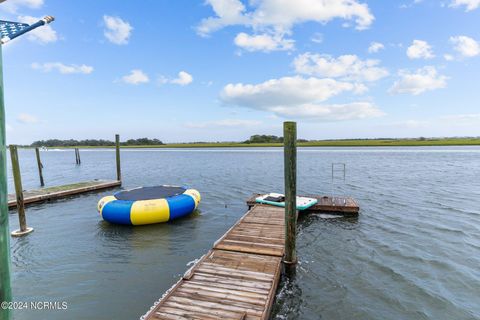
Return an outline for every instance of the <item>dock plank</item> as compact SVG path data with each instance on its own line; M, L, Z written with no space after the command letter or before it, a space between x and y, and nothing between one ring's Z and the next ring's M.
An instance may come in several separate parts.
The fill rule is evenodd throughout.
M78 183L58 186L44 188L26 191L24 191L24 204L30 204L53 200L63 198L74 195L79 194L100 190L121 186L121 181L113 180L95 180L91 181L83 182ZM11 209L17 206L15 194L8 194L8 207Z
M213 248L192 267L142 319L230 319L263 320L268 319L280 277L284 247L284 226L281 222L284 215L284 209L269 206L257 205L250 210L214 244ZM269 223L265 216L269 217L273 223Z

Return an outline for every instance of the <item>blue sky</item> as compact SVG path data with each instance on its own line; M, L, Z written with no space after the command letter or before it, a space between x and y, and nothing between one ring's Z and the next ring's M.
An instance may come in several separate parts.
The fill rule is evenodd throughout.
M6 105L7 139L8 143L30 143L35 140L53 138L111 138L119 132L123 139L142 137L158 138L168 142L191 141L237 141L246 139L253 134L281 134L282 121L297 120L300 137L310 139L439 136L478 136L480 121L478 78L480 71L480 0L413 0L395 1L333 0L239 0L175 1L171 0L115 1L8 0L0 5L2 19L30 22L47 14L57 17L54 23L4 45L3 52Z

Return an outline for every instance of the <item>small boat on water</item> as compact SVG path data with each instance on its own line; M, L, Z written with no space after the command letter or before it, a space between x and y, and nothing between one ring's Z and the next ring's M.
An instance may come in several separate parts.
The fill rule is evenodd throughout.
M141 225L165 222L184 217L192 213L199 205L201 198L200 194L197 190L184 187L176 186L160 185L162 186L143 187L119 192L111 196L106 196L99 201L97 208L103 219L111 223L129 225Z

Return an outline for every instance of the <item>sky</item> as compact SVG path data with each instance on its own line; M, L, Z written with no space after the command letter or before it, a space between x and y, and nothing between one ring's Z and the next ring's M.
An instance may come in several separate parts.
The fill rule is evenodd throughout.
M480 91L478 86L480 71L480 0L294 0L145 0L141 1L123 0L82 1L78 0L8 0L0 4L1 19L31 23L46 15L56 16L54 22L8 43L2 47L6 111L7 143L25 144L44 139L113 139L116 132L124 139L147 137L169 142L216 141L242 141L254 134L282 135L282 122L297 121L298 136L305 139L410 137L480 136Z

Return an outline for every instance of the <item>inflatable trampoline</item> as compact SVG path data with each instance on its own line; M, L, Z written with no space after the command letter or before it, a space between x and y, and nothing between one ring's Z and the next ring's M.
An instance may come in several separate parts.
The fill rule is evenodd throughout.
M194 211L198 206L201 199L200 193L196 190L183 187L161 185L163 186L143 187L119 192L111 196L107 196L101 199L98 204L98 210L104 220L115 224L134 225L141 225L165 222L180 218L188 215Z

